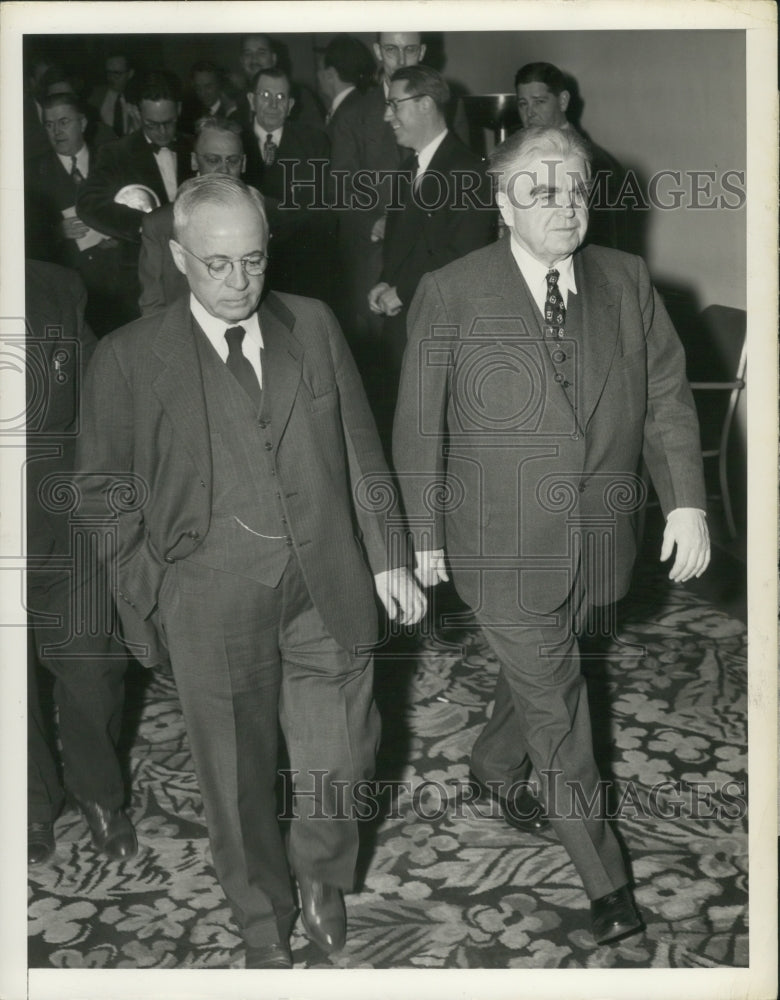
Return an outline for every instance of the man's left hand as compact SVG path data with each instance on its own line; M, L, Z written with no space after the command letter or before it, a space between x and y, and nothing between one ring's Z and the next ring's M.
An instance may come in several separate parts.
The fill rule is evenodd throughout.
M694 508L677 508L668 515L664 532L660 558L661 562L669 560L676 545L675 559L669 574L669 579L675 582L684 582L693 577L700 577L710 563L710 543L705 511Z
M374 578L376 589L390 619L398 619L401 625L414 625L422 619L427 609L427 600L414 578L404 566L376 574Z

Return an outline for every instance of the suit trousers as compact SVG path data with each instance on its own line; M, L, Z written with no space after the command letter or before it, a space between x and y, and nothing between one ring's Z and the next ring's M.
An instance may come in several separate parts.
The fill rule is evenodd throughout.
M31 822L53 822L60 810L64 797L56 776L56 769L45 734L47 729L39 699L36 671L38 661L54 676L54 694L61 743L65 786L79 800L97 802L109 809L121 808L125 800L124 782L116 750L121 727L127 659L119 643L110 632L108 622L102 622L93 630L73 630L73 590L68 576L33 570L29 572L28 603L36 623L30 625L28 635L28 815ZM56 624L37 622L40 613L56 616Z
M485 638L500 662L492 716L474 744L471 759L472 770L480 780L499 783L496 787L507 789L514 783L528 781L533 769L539 778L540 795L557 836L569 854L591 900L612 892L626 883L628 879L617 841L604 816L605 804L593 752L592 735L585 680L582 676L574 621L581 611L584 593L580 571L568 600L537 627L481 624Z
M247 578L212 569L191 559L179 561L167 572L159 597L160 620L169 651L203 799L215 870L246 944L255 947L288 938L295 914L289 871L278 816L276 792L279 723L286 742L293 783L294 816L290 826L289 857L294 871L347 890L352 888L358 848L358 825L338 801L339 781L345 787L372 774L379 735L379 717L373 701L373 664L371 655L357 656L339 646L326 630L310 599L297 558L292 554L278 587L272 588Z

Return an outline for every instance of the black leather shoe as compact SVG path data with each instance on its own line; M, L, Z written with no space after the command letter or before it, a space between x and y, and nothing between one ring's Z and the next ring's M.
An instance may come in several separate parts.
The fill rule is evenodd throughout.
M326 955L339 950L344 946L346 939L346 915L342 891L338 888L300 875L297 880L299 888L302 921L306 934Z
M599 945L628 936L643 929L643 924L635 905L629 886L624 886L614 892L591 901L591 924L593 937Z
M480 794L488 797L500 806L505 821L513 828L526 833L537 833L549 827L549 822L543 814L543 808L540 802L529 790L518 783L518 787L509 786L509 799L502 795L493 787L485 783L471 771L468 778L478 789Z
M53 831L53 822L30 822L28 826L28 865L37 865L45 862L53 855L55 848L55 843Z
M90 829L94 846L113 860L127 860L137 853L137 839L132 823L122 809L110 810L94 802L84 802L78 801L78 805L86 819Z
M291 952L288 946L276 943L266 945L246 947L245 969L292 969L293 966Z

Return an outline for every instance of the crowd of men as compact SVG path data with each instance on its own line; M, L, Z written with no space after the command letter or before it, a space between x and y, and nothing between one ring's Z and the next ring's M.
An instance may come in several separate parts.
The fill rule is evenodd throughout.
M124 646L145 666L170 665L177 684L204 804L215 868L253 968L291 968L290 933L299 910L307 934L328 954L343 946L347 932L343 894L353 888L358 846L357 819L339 814L338 791L372 775L380 733L371 677L379 615L413 626L427 613L425 590L451 578L501 663L493 714L472 752L472 778L482 794L497 798L510 825L531 837L550 824L568 851L590 899L593 936L601 944L641 930L619 844L604 813L575 634L584 607L623 596L635 556L629 509L612 508L609 484L632 482L643 450L667 520L661 555L676 582L702 574L709 559L697 426L679 342L640 259L586 243L587 180L599 156L568 121L564 75L545 62L522 66L515 81L522 126L484 162L457 136L457 112L442 74L424 64L425 44L416 31L379 34L371 50L350 35L335 36L317 55L323 118L312 91L297 85L265 35L245 35L233 75L204 60L193 65L187 93L162 69L137 80L125 53L106 59L106 84L87 101L57 67L30 61L25 146L29 336L60 375L47 328L57 314L87 361L76 447L63 446L57 471L77 476L79 515L102 527L104 560L75 580L44 556L70 552L68 531L41 516L40 474L28 479L37 607L68 623L67 596L94 600L112 580ZM115 753L125 660L109 627L58 656L36 628L33 653L54 675L66 780L100 851L122 863L138 850ZM55 850L53 826L63 798L41 723L29 729L29 861L42 864ZM278 720L300 806L285 849L277 820ZM79 403L52 378L49 434L70 441ZM605 504L612 523L610 572L590 564L589 524L603 522ZM414 558L388 517L404 504ZM562 816L554 805L574 785L576 803ZM435 487L454 500L430 503ZM137 496L117 506L117 489Z

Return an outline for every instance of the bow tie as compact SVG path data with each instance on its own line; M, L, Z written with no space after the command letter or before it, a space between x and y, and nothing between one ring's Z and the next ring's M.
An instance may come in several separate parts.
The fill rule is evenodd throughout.
M150 144L154 155L158 154L162 149L170 150L170 146L166 145L160 145L151 141Z

